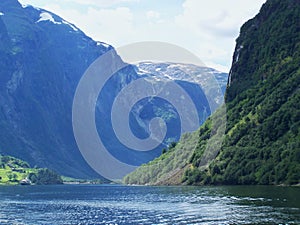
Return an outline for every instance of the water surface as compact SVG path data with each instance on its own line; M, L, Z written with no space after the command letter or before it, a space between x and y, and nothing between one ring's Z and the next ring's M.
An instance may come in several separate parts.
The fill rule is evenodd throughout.
M107 185L63 185L59 186L20 186L0 187L0 224L101 224L300 224L300 188L296 187L242 186L196 187L151 187Z

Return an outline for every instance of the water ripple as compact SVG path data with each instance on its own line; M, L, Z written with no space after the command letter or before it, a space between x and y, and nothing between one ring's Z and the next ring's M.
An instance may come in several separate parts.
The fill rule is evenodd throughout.
M234 195L227 192L228 187L209 188L199 187L190 188L172 187L142 187L106 186L54 186L50 187L30 187L28 190L21 187L16 187L9 189L0 189L1 194L0 211L0 224L114 224L250 224L295 224L300 223L300 207L296 207L288 206L289 201L283 201L287 196L278 200L276 194L276 198ZM299 197L299 188L297 191Z

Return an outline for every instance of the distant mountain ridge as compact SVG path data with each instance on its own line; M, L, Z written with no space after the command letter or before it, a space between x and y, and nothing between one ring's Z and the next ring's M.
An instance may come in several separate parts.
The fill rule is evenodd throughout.
M124 179L125 183L132 184L165 184L218 185L222 184L231 185L241 184L250 185L256 184L265 185L292 185L300 183L300 69L300 0L268 0L262 7L258 15L243 25L237 41L225 96L227 113L225 117L221 108L210 117L198 131L189 135L182 137L178 144L160 157L149 163L142 166ZM219 132L222 128L216 130L212 129L214 123L221 124L226 120L226 129L224 134ZM215 157L203 162L203 158L207 157L207 147L212 154L218 153ZM194 152L190 158L186 159L185 154L190 151ZM222 142L221 148L215 143Z
M45 167L53 169L64 175L83 178L90 177L99 177L84 160L77 147L72 128L72 104L75 91L79 81L86 70L93 61L114 47L104 43L95 41L88 37L74 25L64 20L58 16L48 11L30 6L21 5L17 0L0 0L0 126L0 153L11 155L27 161L33 166ZM129 65L112 77L99 97L96 110L96 119L98 131L113 155L123 161L138 165L160 155L162 149L158 148L147 155L139 155L130 151L120 154L123 147L117 141L110 124L110 108L115 97L124 86L136 79L140 78L139 70L134 65ZM144 99L145 108L142 112L133 110L131 120L132 132L147 137L147 123L152 116L159 115L170 115L175 111L163 102L151 99ZM195 101L206 101L201 90L197 89L197 85L191 81L178 82L191 91L192 97ZM172 133L172 128L162 147L179 138L179 134ZM212 113L208 110L204 113L202 105L198 110L201 123ZM221 86L224 90L226 84L227 74L223 73L219 80ZM170 120L170 125L173 129L178 123L171 116L167 116ZM114 51L115 57L119 57ZM219 77L219 72L215 71Z
M207 93L205 94L212 97L216 103L217 107L223 103L224 99L220 97L224 96L226 86L223 84L227 83L228 77L226 73L218 71L212 68L206 67L202 67L193 65L176 63L159 63L147 62L143 62L138 64L138 69L137 71L139 75L147 75L151 77L154 77L159 80L162 79L178 80L193 83L198 83ZM209 79L212 74L215 79L214 83ZM216 87L217 84L220 87Z

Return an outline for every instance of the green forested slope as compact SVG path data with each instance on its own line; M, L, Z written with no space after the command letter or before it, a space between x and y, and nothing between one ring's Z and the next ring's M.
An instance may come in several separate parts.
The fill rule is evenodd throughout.
M139 169L125 178L125 183L176 184L182 183L190 184L300 184L300 0L269 0L264 5L257 16L243 25L236 46L226 94L227 122L225 134L220 137L223 141L221 149L216 158L205 165L200 163L209 138L216 136L211 131L211 118L198 130L198 143L190 150L194 152L187 162L176 169L181 171L180 176L174 176L173 180L169 177L163 182L157 182L160 176L151 176L152 167L146 170ZM187 144L182 139L174 150L167 154L170 156L181 149ZM163 165L168 157L163 155L157 162ZM141 176L149 178L141 181ZM218 148L211 150L218 152Z
M28 163L19 159L9 156L4 156L0 155L0 185L12 185L19 184L21 180L26 178L30 180L31 184L45 185L50 184L62 184L62 178L55 172L46 168L31 168Z

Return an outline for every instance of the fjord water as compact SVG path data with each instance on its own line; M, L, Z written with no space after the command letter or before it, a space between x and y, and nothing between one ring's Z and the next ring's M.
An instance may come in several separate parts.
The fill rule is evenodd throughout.
M161 187L139 186L97 185L63 185L59 186L20 186L0 187L0 224L300 224L300 187L249 186L190 187Z

